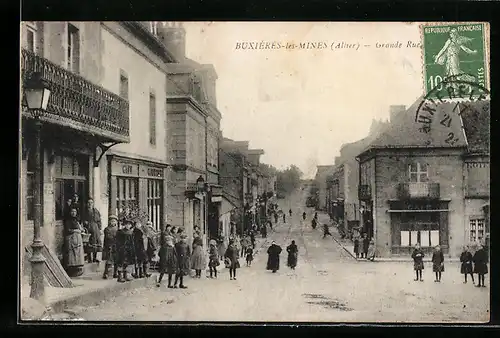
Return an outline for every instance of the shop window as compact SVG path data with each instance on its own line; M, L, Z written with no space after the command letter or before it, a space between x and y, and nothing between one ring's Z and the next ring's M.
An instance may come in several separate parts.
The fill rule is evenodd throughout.
M410 182L427 182L428 180L428 168L427 164L418 162L409 165L409 178Z
M401 217L400 231L401 239L400 245L403 247L413 247L418 243L423 247L433 247L440 244L440 238L439 231L440 227L439 222L439 213L403 213Z
M116 215L123 214L127 209L136 211L138 207L138 178L117 177L117 189L116 202L117 208Z
M67 69L73 72L78 74L80 70L79 68L80 58L80 43L79 30L73 24L68 24L67 31Z
M147 182L147 204L149 220L153 223L153 227L158 231L163 218L163 180L159 180L149 179Z
M479 243L483 240L485 233L485 222L484 218L478 218L474 219L470 219L469 222L469 239L470 243Z

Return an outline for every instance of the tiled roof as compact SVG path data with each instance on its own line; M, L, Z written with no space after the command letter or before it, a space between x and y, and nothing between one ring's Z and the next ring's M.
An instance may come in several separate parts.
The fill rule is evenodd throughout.
M456 103L451 102L434 105L428 102L427 106L435 110L432 116L420 106L419 116L431 116L431 118L427 132L423 131L424 124L417 121L416 116L423 98L423 96L416 100L414 104L405 111L396 116L387 129L368 146L363 152L372 148L405 148L428 147L466 147L466 141L459 113L460 109Z

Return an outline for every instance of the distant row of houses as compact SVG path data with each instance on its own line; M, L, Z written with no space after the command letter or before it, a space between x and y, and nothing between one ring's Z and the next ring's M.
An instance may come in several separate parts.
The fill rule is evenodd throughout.
M263 150L248 149L248 142L238 142L223 138L220 126L222 115L217 108L216 91L217 73L212 65L195 62L186 56L186 31L180 23L127 21L121 22L55 22L26 21L21 24L21 69L23 85L38 73L51 90L47 108L36 119L23 99L21 110L20 200L21 204L21 251L30 244L33 238L35 213L35 193L40 191L42 200L41 233L44 242L59 258L62 252L64 220L70 204L77 202L82 210L92 198L105 226L109 215L131 214L131 209L139 212L159 230L160 224L169 224L183 228L191 239L194 227L199 226L205 240L244 231L244 215L256 212L256 204L275 195L275 177L258 169ZM40 186L35 187L37 128L41 129L40 135L41 179ZM231 230L231 220L237 225Z
M378 254L382 257L395 257L409 254L417 241L426 250L430 250L439 244L445 253L456 257L461 251L463 246L480 242L489 246L490 224L490 176L489 172L490 160L489 139L490 105L488 100L470 103L444 103L437 106L436 117L432 123L424 126L416 121L418 107L424 98L420 97L411 107L391 106L389 121L373 121L368 137L358 141L343 145L333 165L318 166L315 181L318 188L319 201L318 208L327 212L347 233L360 232L374 238Z

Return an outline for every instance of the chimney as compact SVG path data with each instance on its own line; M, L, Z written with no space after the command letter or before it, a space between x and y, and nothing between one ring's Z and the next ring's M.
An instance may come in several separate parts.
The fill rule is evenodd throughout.
M405 111L406 110L406 106L404 105L391 105L390 108L390 123L393 123L397 117L399 115Z
M158 28L158 35L160 39L163 43L169 52L172 53L177 60L180 61L186 58L186 43L185 39L186 33L184 28L181 22L164 22L162 26Z

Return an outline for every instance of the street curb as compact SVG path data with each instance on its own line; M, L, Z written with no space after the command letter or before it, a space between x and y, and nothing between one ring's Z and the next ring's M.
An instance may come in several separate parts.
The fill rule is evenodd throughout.
M156 281L154 276L147 278L135 279L131 281L123 283L114 282L117 284L107 287L101 288L68 298L54 301L48 304L51 310L50 313L62 313L68 309L76 306L83 307L87 307L99 304L101 302L117 296L125 291L135 288L141 287L145 287L149 285L154 285Z
M355 260L358 261L358 260L345 246L332 235L333 240L345 251Z

